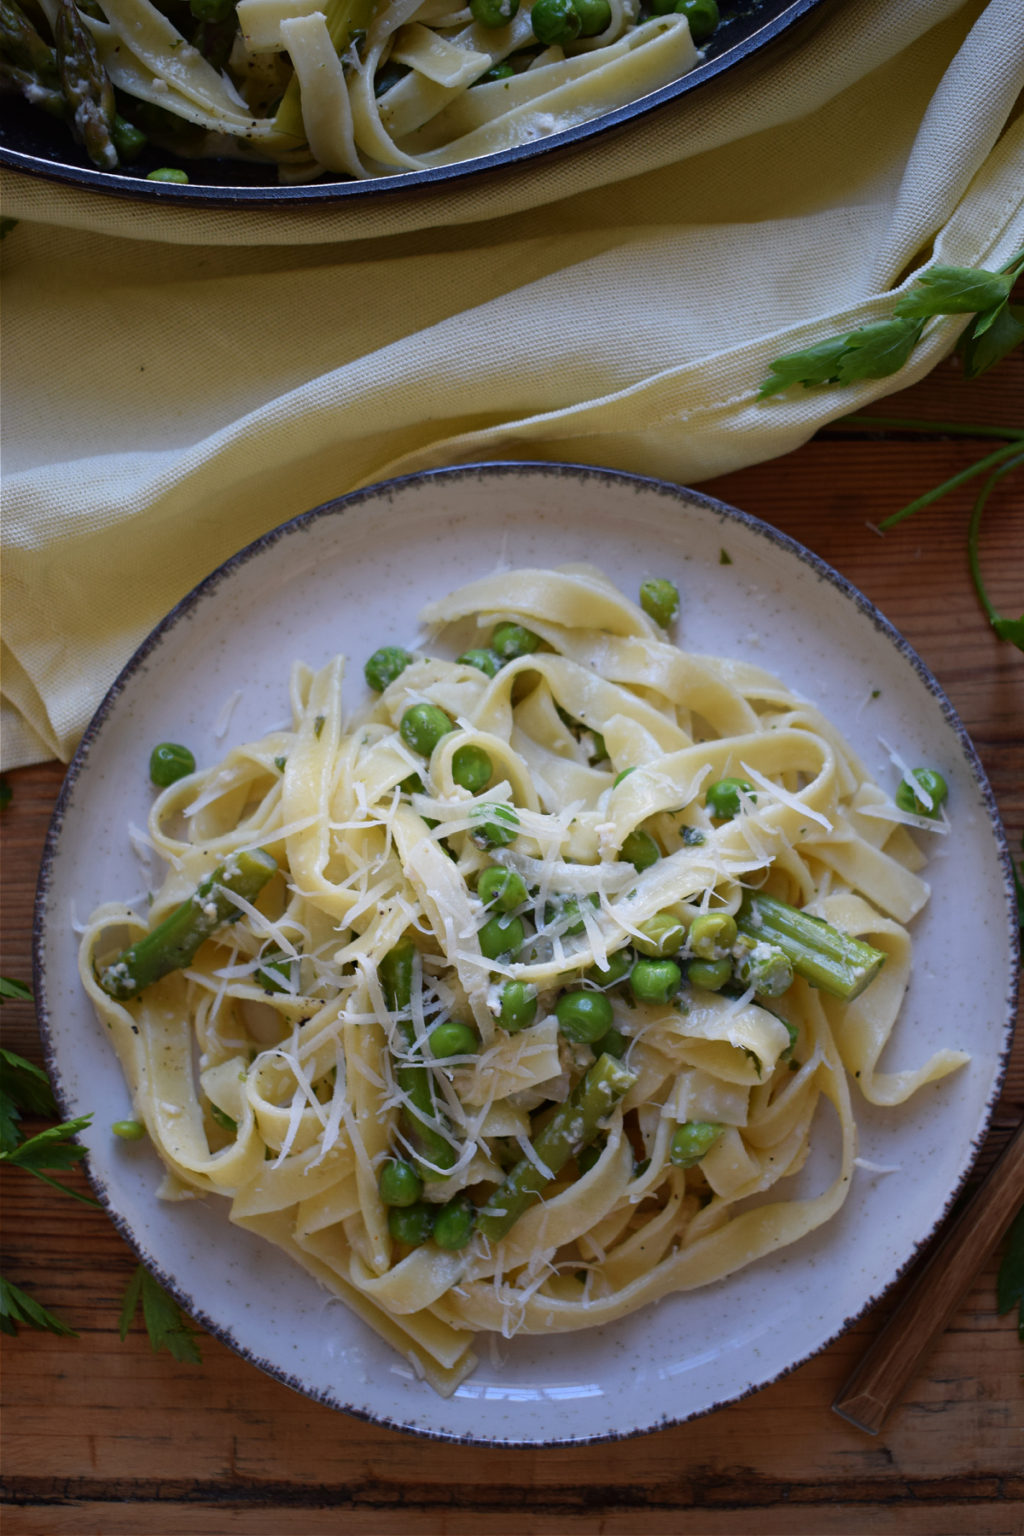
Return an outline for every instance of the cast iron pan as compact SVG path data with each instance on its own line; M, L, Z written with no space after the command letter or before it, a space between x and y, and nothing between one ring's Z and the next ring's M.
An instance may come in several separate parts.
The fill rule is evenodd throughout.
M229 160L179 160L156 148L132 165L110 173L93 167L64 125L12 95L0 96L3 114L0 124L0 164L21 172L113 195L206 206L234 206L277 204L319 204L343 198L365 199L500 172L501 168L549 154L589 145L602 135L622 130L660 107L757 58L829 1L825 0L721 0L721 23L703 51L703 62L675 82L624 107L544 139L484 157L447 166L360 181L328 175L311 184L283 187L276 182L276 167ZM189 184L146 181L147 172L157 167L178 164L188 171ZM799 44L803 28L789 41Z

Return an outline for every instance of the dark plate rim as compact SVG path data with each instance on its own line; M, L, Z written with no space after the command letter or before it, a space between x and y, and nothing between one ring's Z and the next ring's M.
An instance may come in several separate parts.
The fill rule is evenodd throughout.
M91 1185L119 1235L192 1319L249 1363L309 1399L367 1422L423 1438L472 1446L531 1449L626 1440L701 1418L780 1381L830 1346L893 1290L932 1242L962 1193L986 1140L1004 1082L1014 1038L1021 952L1012 856L992 790L969 735L941 685L910 643L861 591L813 551L764 520L703 493L664 479L582 464L545 461L486 461L421 471L384 480L323 503L265 532L219 565L172 608L136 649L100 703L68 768L47 830L33 913L33 980L38 1022L47 1070L64 1119L76 1113L61 1079L50 1020L44 959L48 895L61 832L79 775L121 692L170 630L185 619L241 565L325 517L341 517L410 485L479 476L535 474L618 482L625 488L653 490L684 511L687 502L748 530L799 559L850 601L909 663L938 704L957 739L983 801L1001 865L1010 959L1002 1048L984 1114L969 1148L964 1170L929 1229L891 1278L828 1338L768 1378L703 1408L618 1432L536 1439L450 1433L409 1420L392 1419L345 1403L329 1393L311 1390L301 1379L236 1342L230 1326L212 1320L185 1287L150 1258L112 1202L108 1188L84 1159Z
M720 54L704 60L679 79L620 108L540 140L448 166L430 168L360 181L352 180L322 181L295 186L267 185L228 186L199 183L180 184L148 181L143 175L119 174L16 150L0 142L0 165L30 176L103 193L117 198L186 207L246 209L270 204L319 208L341 200L363 202L384 197L393 201L408 193L484 177L502 167L513 167L561 151L576 149L597 137L611 133L716 79L719 75L763 51L811 13L836 0L790 0L783 10Z

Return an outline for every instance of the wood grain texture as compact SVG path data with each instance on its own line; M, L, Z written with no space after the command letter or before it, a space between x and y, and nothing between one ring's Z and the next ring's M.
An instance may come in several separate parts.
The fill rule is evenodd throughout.
M207 1337L200 1369L154 1355L139 1328L120 1344L116 1321L134 1257L102 1213L76 1205L11 1169L3 1169L4 1272L73 1324L81 1336L70 1341L27 1332L4 1344L4 1529L8 1536L138 1536L314 1536L343 1529L350 1536L635 1535L762 1536L889 1536L1020 1536L1024 1529L1024 1356L1012 1317L995 1315L996 1254L990 1255L879 1436L871 1438L831 1413L829 1404L881 1327L907 1281L815 1359L749 1398L692 1423L621 1443L539 1450L470 1448L428 1442L351 1419L295 1395ZM781 527L836 566L904 632L946 689L978 747L1014 848L1024 832L1024 657L994 637L969 587L964 544L971 495L968 488L881 539L872 524L984 451L977 442L889 438L834 428L796 453L701 487ZM52 764L9 775L15 798L2 818L2 967L5 974L29 975L33 888L45 830L63 770ZM951 365L883 407L887 413L1024 424L1024 357L964 390ZM982 553L993 599L1005 613L1019 614L1024 596L1024 475L1006 481L987 514ZM1024 1112L1024 1037L1020 1033L980 1169L1006 1144ZM5 1044L40 1059L31 1006L12 1004L2 1013Z

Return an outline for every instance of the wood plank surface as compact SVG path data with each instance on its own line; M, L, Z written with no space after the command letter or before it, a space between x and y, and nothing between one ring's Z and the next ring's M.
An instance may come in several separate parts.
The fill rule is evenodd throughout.
M826 1350L784 1379L701 1420L627 1441L590 1446L507 1450L441 1444L373 1426L304 1400L206 1336L198 1369L153 1353L138 1327L121 1344L116 1321L134 1257L102 1213L74 1204L13 1169L3 1169L3 1272L73 1324L81 1336L68 1340L24 1331L4 1348L4 1529L8 1536L139 1536L313 1536L341 1530L356 1536L475 1536L479 1533L727 1536L898 1533L902 1536L1019 1536L1024 1530L1024 1353L1012 1316L996 1316L997 1253L985 1256L963 1301L880 1434L872 1438L832 1414L829 1404L899 1298L900 1287ZM981 456L984 442L832 428L796 453L707 484L701 488L765 519L807 544L853 582L903 631L948 692L977 746L1015 850L1024 833L1024 655L996 639L973 595L964 554L970 487L881 537L873 526L904 502ZM3 974L29 977L32 901L40 851L63 769L49 764L9 774L14 799L1 818ZM1024 358L1019 357L967 387L951 363L874 412L1024 425ZM1002 613L1018 615L1024 599L1024 473L1007 479L988 509L981 551L992 598ZM992 1161L1024 1114L1024 1036L1020 1033L979 1171ZM38 1061L40 1052L30 1005L10 1004L3 1011L4 1043Z

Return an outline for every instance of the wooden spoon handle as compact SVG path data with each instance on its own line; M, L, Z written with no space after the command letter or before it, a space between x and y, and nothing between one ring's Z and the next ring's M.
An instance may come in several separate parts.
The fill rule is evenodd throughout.
M833 1410L867 1432L877 1434L890 1408L897 1401L919 1361L935 1337L946 1328L970 1282L1015 1215L1024 1198L1024 1122L939 1245L833 1402Z

